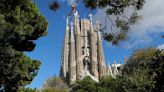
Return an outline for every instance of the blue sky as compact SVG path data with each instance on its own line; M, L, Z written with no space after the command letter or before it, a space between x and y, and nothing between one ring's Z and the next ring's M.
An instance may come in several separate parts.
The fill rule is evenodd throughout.
M29 86L29 87L34 88L41 88L44 83L45 80L50 77L54 75L58 75L59 74L61 59L61 55L62 43L64 38L66 14L67 16L71 8L67 1L68 0L61 0L62 4L62 6L55 14L53 11L49 10L48 6L51 1L52 0L35 0L36 3L41 13L45 17L49 24L48 25L47 32L48 30L48 35L37 40L36 43L37 45L34 51L30 52L26 52L26 55L34 59L40 60L42 63L38 75L37 75ZM109 43L103 40L103 44L105 57L106 62L110 62L111 64L115 59L118 63L123 60L124 56L130 56L133 50L140 48L149 47L147 46L156 47L164 43L164 41L160 38L163 33L164 35L164 13L155 14L155 15L149 18L147 17L149 13L153 12L154 11L149 11L149 5L150 4L152 4L155 6L153 3L153 0L150 0L150 3L149 2L145 9L148 9L148 10L144 11L145 10L141 11L141 14L143 14L143 19L140 23L135 26L132 27L133 32L132 30L129 34L129 39L125 41L121 42L119 46L113 46ZM96 11L92 11L87 9L80 3L77 9L81 18L88 17L88 14L91 13L93 14L95 18L100 20L100 23L102 20L104 15L101 10ZM162 0L158 0L156 1L158 8L160 4L163 10L164 12L164 7L160 3L164 3L164 1ZM133 30L138 30L137 32ZM148 20L144 20L144 18L146 19ZM146 14L144 13L147 12ZM158 18L160 17L161 19Z

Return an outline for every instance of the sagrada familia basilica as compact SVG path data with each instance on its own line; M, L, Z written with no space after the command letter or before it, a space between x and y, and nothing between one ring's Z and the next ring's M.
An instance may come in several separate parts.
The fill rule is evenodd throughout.
M60 77L66 81L68 85L72 85L76 80L80 80L87 76L89 76L95 81L99 82L99 79L103 77L104 76L111 76L115 78L116 75L119 74L119 69L121 68L122 64L116 64L116 62L111 66L105 63L104 53L103 49L101 36L99 22L96 23L96 25L93 25L92 20L92 15L89 15L89 18L79 19L79 16L77 11L75 11L73 15L72 22L69 22L69 17L67 17L66 22L66 30L64 39L63 44L62 56L62 60L60 72Z

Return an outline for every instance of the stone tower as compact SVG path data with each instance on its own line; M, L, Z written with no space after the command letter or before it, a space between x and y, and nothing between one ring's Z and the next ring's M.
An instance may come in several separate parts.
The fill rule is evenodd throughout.
M73 20L70 24L69 21L69 17L67 17L66 22L66 30L63 44L62 57L62 61L60 73L60 77L66 81L69 85L73 84L76 80L79 80L85 77L86 76L90 76L93 80L98 81L102 76L106 75L106 67L104 57L103 47L102 44L101 35L99 31L99 24L97 21L96 25L93 25L92 20L92 15L89 15L89 19L87 19L85 18L80 20L79 17L78 12L76 11L73 16L72 20Z

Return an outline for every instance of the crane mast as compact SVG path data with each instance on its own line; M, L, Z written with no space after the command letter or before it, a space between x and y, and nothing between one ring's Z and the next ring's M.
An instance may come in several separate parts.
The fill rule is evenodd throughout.
M72 5L72 8L68 16L68 17L72 15L76 10L77 2L78 4L79 0L75 0Z

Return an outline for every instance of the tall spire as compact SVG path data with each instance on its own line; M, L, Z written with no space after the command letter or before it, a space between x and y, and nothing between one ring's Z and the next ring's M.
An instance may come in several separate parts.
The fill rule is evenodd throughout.
M69 81L70 85L74 83L76 79L76 63L75 50L75 41L73 31L73 23L70 23L71 27L71 32L70 43L70 47L69 60L69 68L70 66L69 70L70 68L69 75L69 79L70 77Z
M76 64L77 68L77 72L76 70L77 74L77 79L81 79L83 72L83 64L81 56L82 58L82 51L81 40L82 42L81 38L80 29L79 20L79 16L77 10L76 13L74 15L74 20L75 26L74 24L75 29L74 27L75 31L74 29L75 33L75 42L76 54L76 58L77 66Z
M92 63L91 67L91 71L94 76L98 79L98 74L97 67L98 69L97 64L98 64L97 59L97 50L96 43L97 43L96 39L97 41L96 34L94 31L92 21L92 14L89 14L90 20L90 33L89 31L90 35L89 33L90 41L90 49L91 53L90 51L91 55L90 54L91 58L91 63Z
M98 33L97 31L98 39L98 60L99 64L98 62L100 72L99 70L100 73L100 76L98 77L102 78L102 76L106 75L106 72L104 72L106 69L104 61L105 62L103 47L102 45L101 34L99 30L99 22L97 22L97 27Z
M69 32L70 28L69 30L69 25L68 16L66 19L66 30L63 43L62 54L62 64L60 72L61 72L60 75L62 78L65 78L68 71L68 60L69 56L68 58L69 54L68 52L69 48L69 44L68 46L69 40Z

